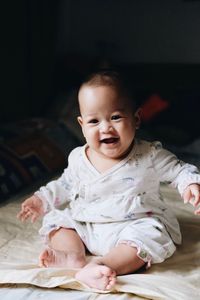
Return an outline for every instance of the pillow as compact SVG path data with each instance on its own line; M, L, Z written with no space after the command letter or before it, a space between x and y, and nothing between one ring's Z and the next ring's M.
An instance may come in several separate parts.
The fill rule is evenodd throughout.
M48 108L47 112L46 112L48 117L53 118L57 120L61 120L73 135L76 136L80 143L84 143L84 138L81 129L80 125L78 124L77 117L80 115L78 101L77 97L78 89L73 87L70 91L66 92L61 92L55 99Z
M28 120L25 120L14 123L3 125L0 130L0 199L3 200L7 199L14 194L42 179L49 178L52 174L52 177L67 166L67 156L72 149L80 144L80 141L67 128L63 122L55 122L45 119L32 119Z

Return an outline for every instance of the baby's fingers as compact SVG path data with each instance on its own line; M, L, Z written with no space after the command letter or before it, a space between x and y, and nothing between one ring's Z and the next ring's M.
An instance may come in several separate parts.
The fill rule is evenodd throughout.
M39 214L35 212L32 214L31 221L33 223L38 219L39 215Z
M23 222L25 221L30 217L31 213L30 211L26 211L28 212L24 212L21 216L20 220Z
M195 210L195 215L200 215L200 208L199 208Z
M187 202L188 204L191 198L191 193L190 189L186 189L186 192L185 190L183 197L185 205Z
M18 215L16 216L23 222L29 218L32 214L31 210L30 209L26 207L27 208L22 209Z
M192 190L192 196L193 194L192 202L191 202L194 207L197 207L200 203L200 197L199 186L195 186Z
M198 193L194 195L194 202L193 202L195 207L199 205L200 203L200 197L199 193Z
M198 186L193 190L193 194L194 198L193 203L194 207L198 207L197 206L199 207L195 209L195 213L196 215L200 215L200 206L199 208L200 201L200 197L199 186Z
M17 214L17 218L22 221L23 221L24 217L25 213L26 215L25 211L21 211Z

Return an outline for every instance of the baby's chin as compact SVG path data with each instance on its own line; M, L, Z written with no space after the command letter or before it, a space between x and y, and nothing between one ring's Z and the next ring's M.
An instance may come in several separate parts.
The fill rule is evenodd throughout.
M127 156L127 151L120 151L117 149L113 149L109 148L111 149L106 149L105 151L105 149L101 152L100 152L105 158L118 161L121 160Z

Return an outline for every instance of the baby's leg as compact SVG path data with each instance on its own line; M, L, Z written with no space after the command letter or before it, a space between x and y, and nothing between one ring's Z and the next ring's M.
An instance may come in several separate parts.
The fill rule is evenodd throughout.
M116 275L122 275L132 273L137 270L141 268L145 263L144 261L137 256L137 249L125 244L121 244L116 247L112 249L109 253L101 258L94 260L88 264L75 274L76 279L77 279L91 287L103 290L107 290L111 289L114 285L116 281Z
M83 267L86 263L85 252L85 248L80 238L75 230L63 228L59 228L61 229L56 230L51 233L49 238L50 240L50 246L43 250L39 257L39 262L40 266L45 267L62 267L75 268L79 268Z

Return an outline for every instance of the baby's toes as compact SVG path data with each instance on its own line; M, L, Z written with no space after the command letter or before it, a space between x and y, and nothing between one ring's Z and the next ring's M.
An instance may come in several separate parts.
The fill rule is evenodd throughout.
M113 270L106 266L102 265L100 265L100 270L102 275L108 277L112 277L116 275L114 275L115 273Z
M116 281L116 277L109 277L108 279L108 283L106 287L106 290L109 290L115 285Z
M51 250L47 248L48 249L44 249L40 255L39 258L39 265L42 267L48 267L48 262L51 261L51 258L53 255Z

